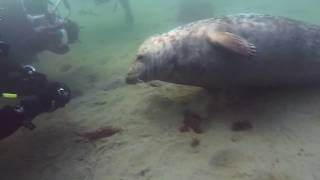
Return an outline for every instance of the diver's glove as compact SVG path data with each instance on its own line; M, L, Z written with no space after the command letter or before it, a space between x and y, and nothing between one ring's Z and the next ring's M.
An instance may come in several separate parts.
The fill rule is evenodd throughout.
M21 101L19 105L15 108L16 113L23 117L22 123L22 127L23 126L31 130L32 130L36 127L32 122L33 119L40 114L46 111L45 107L43 105L42 107L41 100L36 96L29 96L31 97L27 97Z

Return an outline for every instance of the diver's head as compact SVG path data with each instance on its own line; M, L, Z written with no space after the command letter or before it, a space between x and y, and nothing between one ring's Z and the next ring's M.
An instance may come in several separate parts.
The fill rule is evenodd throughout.
M138 51L136 58L131 66L128 74L126 80L128 84L134 84L140 82L147 82L153 80L161 80L166 81L172 74L175 64L172 48L169 41L161 36L156 36L158 37L153 37L147 40L143 43Z
M66 19L65 22L64 27L68 35L68 42L70 43L74 43L79 40L79 36L80 28L78 25L78 24L73 21L69 19Z

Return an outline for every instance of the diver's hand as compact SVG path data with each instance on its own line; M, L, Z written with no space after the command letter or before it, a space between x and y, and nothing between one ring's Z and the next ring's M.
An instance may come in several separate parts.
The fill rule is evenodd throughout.
M33 119L40 114L47 111L46 107L44 106L43 105L39 97L37 96L29 96L22 100L18 106L16 106L14 110L16 117L15 119L20 119L21 123L22 126L31 130L35 129L36 127L32 122Z
M42 113L47 111L46 107L44 107L39 97L35 96L31 96L24 98L16 108L16 111L22 113L26 120L31 120L37 116L38 115Z

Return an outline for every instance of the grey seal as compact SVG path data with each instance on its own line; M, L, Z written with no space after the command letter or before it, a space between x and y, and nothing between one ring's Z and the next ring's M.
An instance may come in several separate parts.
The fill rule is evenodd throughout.
M320 83L320 26L307 23L283 17L255 14L239 14L203 20L185 25L172 30L166 33L150 37L142 44L138 51L137 56L130 68L126 78L127 83L136 83L140 81L144 81L159 80L174 83L187 85L198 86L208 89L244 87L257 87L280 86L293 84L310 83Z

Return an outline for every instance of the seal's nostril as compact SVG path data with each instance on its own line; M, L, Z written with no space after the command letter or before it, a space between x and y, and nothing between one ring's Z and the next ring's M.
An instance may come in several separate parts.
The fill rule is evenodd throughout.
M139 60L143 59L143 55L137 55L137 58L135 59Z
M134 77L128 76L126 78L126 83L129 84L134 84L138 83L138 79Z

